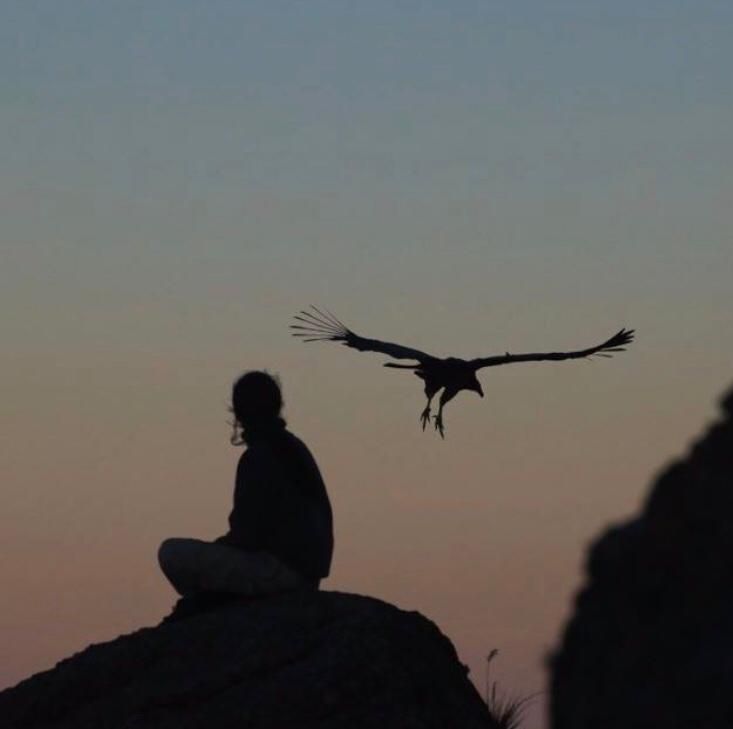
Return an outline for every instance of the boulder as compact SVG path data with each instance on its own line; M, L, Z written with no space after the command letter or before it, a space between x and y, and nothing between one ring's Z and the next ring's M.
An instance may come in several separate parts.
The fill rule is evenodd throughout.
M723 415L691 449L687 456L667 467L656 480L639 516L610 529L591 547L587 561L587 577L557 651L551 662L551 713L553 729L627 729L674 728L729 729L733 724L733 391L722 402Z
M495 727L449 640L426 618L415 612L406 612L376 599L343 593L314 591L284 594L252 601L236 600L178 620L143 629L88 648L0 694L0 720L6 729L249 729L406 729Z

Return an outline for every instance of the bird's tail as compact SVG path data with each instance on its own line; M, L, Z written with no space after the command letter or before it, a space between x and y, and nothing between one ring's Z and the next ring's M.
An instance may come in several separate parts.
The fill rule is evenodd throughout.
M290 328L298 331L291 333L296 337L301 337L305 342L326 340L347 342L349 337L354 335L345 325L326 309L326 313L311 305L314 312L302 310L299 315L295 315L294 319L298 320L301 324L291 324Z
M398 364L389 362L382 365L385 367L414 370L422 366L419 364Z

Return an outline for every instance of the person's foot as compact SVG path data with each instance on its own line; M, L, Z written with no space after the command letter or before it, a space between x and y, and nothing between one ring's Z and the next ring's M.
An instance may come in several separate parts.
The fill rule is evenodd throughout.
M204 613L241 597L241 596L229 593L207 592L202 592L193 595L182 597L178 600L170 614L164 618L161 624L166 624L178 621Z

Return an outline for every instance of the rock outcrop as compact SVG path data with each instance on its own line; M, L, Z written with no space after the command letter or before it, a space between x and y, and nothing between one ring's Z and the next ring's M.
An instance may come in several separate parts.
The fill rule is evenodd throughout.
M677 729L730 729L733 725L733 391L723 401L724 416L695 444L686 458L669 466L658 478L639 517L606 532L589 551L587 584L578 596L574 614L566 628L561 646L552 660L551 712L553 729Z
M238 601L174 622L140 630L107 643L93 645L54 667L0 693L0 722L5 729L250 729L419 729L455 727L480 729L495 726L449 640L427 618L370 598L339 593L313 592L286 594L250 602Z

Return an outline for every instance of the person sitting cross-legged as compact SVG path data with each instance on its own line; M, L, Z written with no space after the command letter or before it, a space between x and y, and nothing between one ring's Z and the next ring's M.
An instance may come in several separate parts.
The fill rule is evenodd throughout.
M282 397L278 382L266 372L250 371L241 376L233 386L231 407L234 417L232 444L248 446L237 466L233 508L230 515L228 533L212 542L189 538L168 538L161 544L158 554L160 567L172 586L183 598L170 618L174 619L221 601L227 596L260 596L296 589L318 589L321 580L329 574L333 548L332 512L325 485L315 460L306 445L288 430L281 415Z

